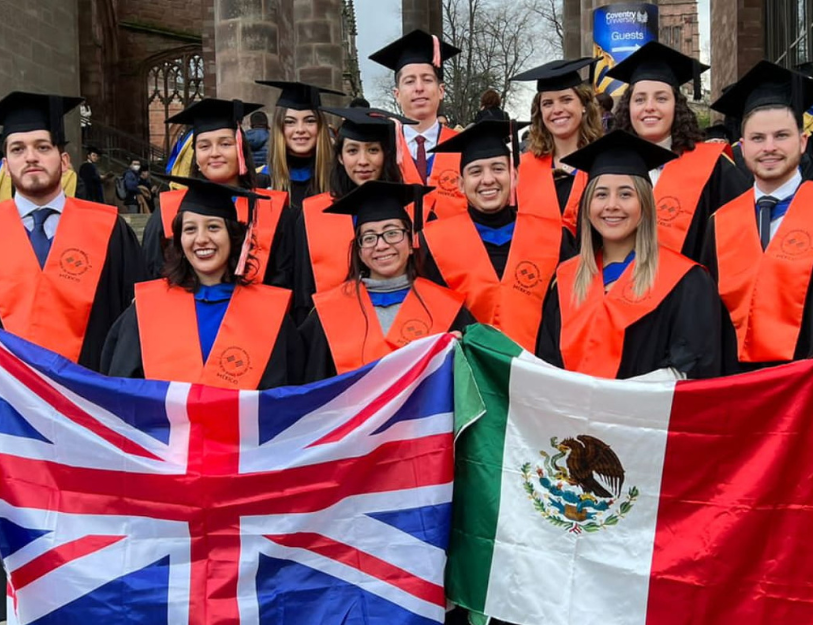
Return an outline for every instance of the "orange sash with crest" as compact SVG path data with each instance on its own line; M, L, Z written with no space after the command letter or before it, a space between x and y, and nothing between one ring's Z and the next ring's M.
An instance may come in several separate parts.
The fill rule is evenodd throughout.
M145 378L205 384L222 388L250 390L257 389L269 360L291 300L291 291L259 284L236 287L208 358L204 364L201 351L194 295L182 288L169 286L165 279L137 284L135 300Z
M523 210L528 211L540 210L545 211L551 206L559 207L553 173L551 155L537 157L527 151L521 158L518 170L518 181L517 192L518 204ZM579 171L574 175L573 183L567 204L562 212L562 223L575 235L577 229L579 204L587 181L586 173Z
M75 362L79 359L111 236L117 220L117 210L112 207L67 197L45 266L40 267L14 201L8 200L0 204L0 231L3 237L5 256L0 266L0 318L5 329L41 346L56 352Z
M357 294L355 284L347 282L329 291L317 293L313 296L314 305L327 338L338 375L353 370L380 358L416 339L448 331L463 306L463 297L447 289L421 278L416 278L411 290L402 304L388 333L384 336L369 295L362 283Z
M754 192L749 190L713 214L718 274L718 290L736 328L739 362L754 362L789 361L793 359L803 319L805 302L813 271L813 229L810 218L810 208L813 203L813 182L803 182L766 250L762 250L757 226Z
M653 287L641 297L635 295L633 282L634 260L625 270L609 291L605 293L602 273L596 274L585 299L578 307L573 301L573 287L580 258L576 257L562 264L557 271L558 294L561 316L560 351L566 369L598 377L615 378L621 363L626 329L656 309L685 275L696 263L666 248L661 248L658 263L658 273ZM596 260L601 266L601 258Z

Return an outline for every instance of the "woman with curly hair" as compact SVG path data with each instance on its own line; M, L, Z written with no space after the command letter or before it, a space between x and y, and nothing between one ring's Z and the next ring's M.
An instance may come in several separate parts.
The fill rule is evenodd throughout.
M657 42L650 42L608 72L606 76L630 84L618 105L615 116L615 128L627 131L676 153L679 158L660 169L649 172L654 188L658 217L660 243L695 260L699 259L709 217L719 208L747 190L750 184L731 159L729 149L723 144L705 143L696 118L679 86L694 79L695 94L699 96L700 74L708 68L693 59Z
M579 70L595 62L589 57L576 60L557 60L527 71L512 78L519 81L537 80L537 94L533 101L528 149L522 156L518 172L518 205L526 209L545 210L553 206L558 207L564 225L575 235L579 201L586 182L586 175L563 163L562 159L599 138L603 133L601 118L591 86L582 79Z
M566 158L568 163L588 173L588 184L582 197L580 216L581 245L579 255L559 265L555 282L546 299L536 349L537 356L561 368L599 377L625 379L668 368L675 377L705 378L719 375L721 358L720 321L720 302L713 282L705 268L678 253L659 244L655 204L648 172L677 158L674 153L618 129Z
M414 201L416 210L422 210L422 198L429 191L428 187L379 181L369 181L333 204L326 212L353 216L355 224L354 236L350 244L350 268L345 282L330 290L317 292L313 297L314 308L300 328L307 354L306 382L319 380L359 368L419 338L451 331L460 331L475 320L464 305L464 296L421 277L414 252L412 222L405 207Z
M164 267L164 278L136 285L134 302L113 325L106 339L102 354L102 373L113 376L199 383L224 388L254 390L300 383L304 365L304 356L296 327L287 313L291 298L291 291L257 283L251 279L257 268L257 260L251 253L251 234L246 224L239 221L233 197L249 201L249 223L256 203L261 196L241 188L191 178L169 177L187 188L172 226L173 236Z

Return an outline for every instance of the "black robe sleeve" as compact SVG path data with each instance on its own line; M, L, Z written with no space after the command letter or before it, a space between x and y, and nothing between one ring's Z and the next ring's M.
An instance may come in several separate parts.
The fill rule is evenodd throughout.
M306 356L306 364L304 382L309 383L325 379L337 375L336 367L332 355L328 341L317 312L314 308L299 328Z
M561 318L558 293L558 285L554 279L553 283L546 296L543 306L542 320L538 334L535 352L536 356L549 363L560 368L564 368L560 350Z
M263 283L269 285L292 290L294 284L295 220L292 210L286 205L281 214L274 235L269 253L269 258Z
M82 366L98 371L103 345L108 333L114 323L133 301L135 283L145 280L145 271L142 253L136 235L130 227L122 218L118 217L108 245L107 256L101 273L89 319L86 333L78 361Z
M315 278L310 258L304 216L300 216L296 221L294 238L295 242L293 299L292 312L293 320L300 326L308 316L313 307L312 297L316 290Z
M457 331L462 333L468 325L476 324L477 321L467 307L463 306L453 321L448 331Z
M144 379L144 373L137 317L135 305L131 305L112 327L104 345L101 372L111 376ZM301 384L303 378L305 363L305 356L300 338L295 325L289 316L285 314L275 343L257 389L262 390L281 386Z
M420 233L419 238L420 243L419 256L419 264L420 268L419 275L445 288L449 288L442 275L431 253L430 249L423 233Z
M150 216L145 227L142 240L142 246L146 269L148 279L156 279L161 277L161 271L165 260L164 253L164 247L167 243L163 233L163 225L160 204Z
M686 236L681 253L692 260L699 261L706 232L707 223L711 215L718 209L739 196L751 187L748 180L729 157L724 154L719 157L711 175L704 187L693 218Z

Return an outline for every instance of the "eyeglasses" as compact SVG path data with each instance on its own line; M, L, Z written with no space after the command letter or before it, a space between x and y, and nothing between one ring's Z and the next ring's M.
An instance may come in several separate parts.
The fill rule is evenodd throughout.
M368 233L364 234L358 238L358 243L361 248L375 248L380 238L384 240L385 243L392 245L399 243L403 241L408 231L405 229L391 229L379 234L373 233Z

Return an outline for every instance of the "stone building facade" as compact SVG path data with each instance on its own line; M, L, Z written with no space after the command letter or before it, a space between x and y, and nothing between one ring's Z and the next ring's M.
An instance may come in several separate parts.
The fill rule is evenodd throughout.
M698 0L658 0L659 14L659 41L694 58L700 58L700 35L698 13Z

